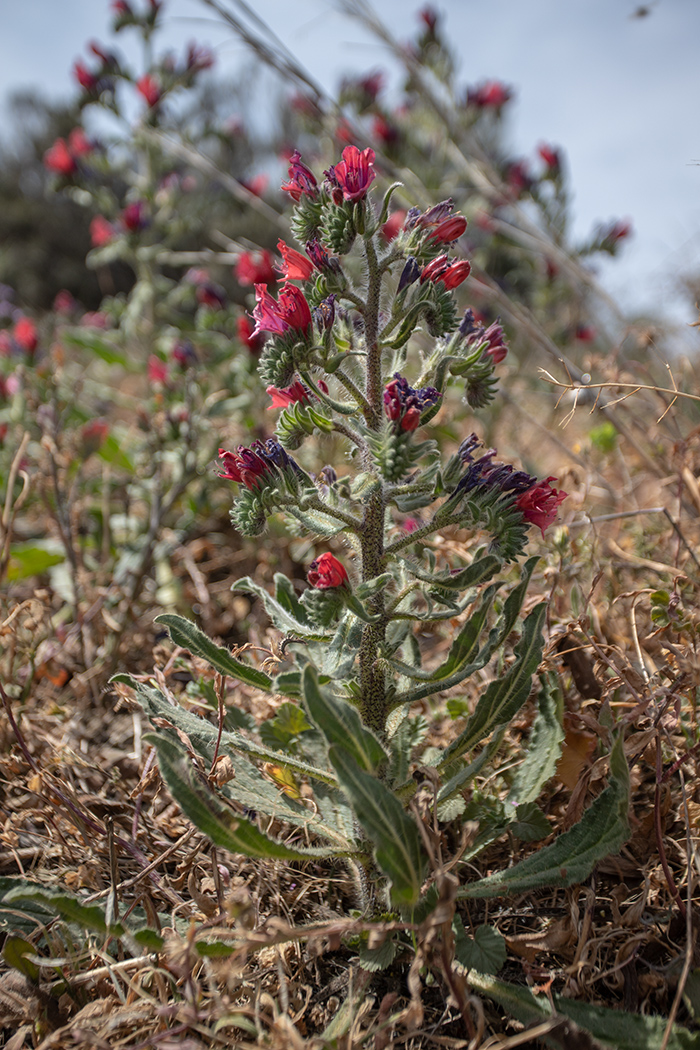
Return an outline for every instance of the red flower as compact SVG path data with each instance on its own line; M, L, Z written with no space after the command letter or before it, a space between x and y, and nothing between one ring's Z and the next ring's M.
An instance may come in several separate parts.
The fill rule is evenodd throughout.
M121 216L121 221L125 229L131 232L140 232L146 227L147 223L145 215L145 205L143 201L138 201L128 204L123 210Z
M341 562L327 551L312 562L307 573L308 582L314 588L323 590L336 588L348 585L348 574Z
M92 454L98 451L108 436L109 430L109 426L105 420L95 419L85 424L82 429L81 434L81 451L83 458L87 458Z
M115 235L115 230L111 223L101 215L97 215L91 220L90 227L90 234L92 246L96 248L102 247L111 242Z
M57 314L67 315L74 311L78 304L70 291L63 289L56 294L53 303L53 309Z
M74 157L79 157L88 155L92 153L94 148L92 143L87 137L82 127L76 127L70 133L68 139L68 145L70 150Z
M512 98L512 89L497 80L485 82L474 89L468 89L467 104L480 109L489 109L500 110L504 104Z
M316 178L307 166L303 164L299 151L295 149L290 158L290 164L288 170L290 181L282 184L281 189L294 199L298 204L303 194L315 200L318 196L318 186Z
M555 176L561 171L561 158L559 150L555 147L552 147L542 143L538 148L538 154L544 162L547 168L547 173L550 177Z
M264 343L264 337L260 334L254 335L254 327L250 319L247 315L242 315L236 320L237 334L239 339L247 348L251 353L256 354L260 352Z
M239 284L249 286L262 283L263 284L274 283L277 279L272 263L271 255L267 250L258 253L244 252L240 254L234 271Z
M266 285L258 283L255 287L257 301L253 313L256 324L253 334L268 332L275 334L283 334L291 328L301 332L306 332L312 320L309 306L301 290L294 285L286 284L282 287L277 301L268 293Z
M252 176L250 179L240 181L242 185L257 197L262 197L269 183L269 176L263 173Z
M566 493L551 487L550 482L556 480L555 476L550 476L516 497L515 504L523 514L525 520L540 528L543 538L545 530L555 519L558 507L566 497Z
M494 365L501 363L506 357L508 353L508 348L504 341L504 331L498 320L490 325L480 336L481 341L487 340L488 345L484 351L482 356L491 358Z
M168 368L167 363L163 361L157 356L153 354L149 356L147 371L149 381L155 383L163 384L167 383L168 375Z
M397 210L392 213L382 227L382 234L388 243L393 240L401 229L406 218L406 210Z
M282 239L277 242L277 248L283 259L283 267L279 268L282 275L286 280L307 280L313 272L314 266L312 262L305 256L294 249L290 248Z
M224 470L219 476L245 485L251 490L264 486L266 475L273 479L278 472L298 468L279 443L274 438L266 441L256 441L251 447L239 446L235 453L219 448L219 456L223 462Z
M15 323L13 334L15 340L20 347L28 354L33 354L38 346L38 335L36 327L33 321L26 317L22 317Z
M430 279L433 283L442 282L449 291L458 286L470 275L471 265L468 260L460 260L449 264L447 255L443 254L430 262L423 270L420 277L420 284Z
M83 89L90 93L96 92L98 85L98 77L87 68L83 62L75 61L73 68L73 73L75 78Z
M161 88L156 78L151 74L144 74L136 83L137 90L146 101L150 108L157 106L162 96Z
M441 221L430 234L427 240L433 240L439 243L449 244L457 240L465 231L467 227L467 221L462 215L454 215Z
M271 396L272 404L268 407L268 411L277 408L285 408L293 403L310 401L311 397L311 393L308 389L301 381L297 380L286 388L277 388L273 386L268 386L266 392Z
M373 135L387 146L390 146L396 143L399 137L399 129L385 118L381 115L376 115L373 121Z
M45 152L43 160L44 164L47 169L65 177L71 177L77 170L77 165L76 160L67 143L63 138L58 138L50 148Z
M372 167L375 157L375 151L368 147L361 152L357 146L347 145L342 154L343 160L330 169L331 181L336 183L342 189L344 200L352 202L364 199L370 186L376 175Z
M467 260L460 260L452 263L442 275L437 280L443 283L447 290L452 290L460 285L469 275L471 271L471 263Z

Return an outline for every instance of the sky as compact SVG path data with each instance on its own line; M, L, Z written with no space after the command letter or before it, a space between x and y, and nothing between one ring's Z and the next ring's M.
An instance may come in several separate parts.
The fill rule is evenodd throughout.
M635 234L624 246L620 259L599 266L600 281L627 312L661 314L682 327L684 347L698 349L698 330L685 327L698 317L692 303L677 292L683 274L700 273L700 74L697 63L697 43L700 38L700 3L696 0L648 0L645 17L635 17L640 0L443 0L434 4L442 16L464 85L495 77L516 88L508 125L514 154L533 157L541 141L562 147L567 159L573 192L574 232L583 239L598 221L630 218ZM109 0L24 0L4 12L0 48L0 100L17 88L35 87L51 98L69 98L74 89L70 71L89 39L108 40ZM325 89L332 93L343 73L360 73L392 67L384 48L355 21L341 13L335 0L251 0L257 12ZM166 43L179 48L192 38L215 49L220 74L234 73L248 60L243 46L199 0L166 0ZM399 40L415 36L420 2L375 0L374 9ZM118 38L119 48L128 54L127 33Z

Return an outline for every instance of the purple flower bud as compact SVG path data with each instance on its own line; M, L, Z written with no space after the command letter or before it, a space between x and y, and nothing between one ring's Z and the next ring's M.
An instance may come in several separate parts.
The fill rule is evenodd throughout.
M410 256L407 260L400 277L397 289L397 294L401 292L415 282L421 276L421 269L415 257Z

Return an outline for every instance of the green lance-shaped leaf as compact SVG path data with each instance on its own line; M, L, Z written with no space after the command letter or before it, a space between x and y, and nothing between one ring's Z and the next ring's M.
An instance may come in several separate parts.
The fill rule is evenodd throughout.
M541 603L526 617L521 638L515 649L515 661L502 678L492 681L478 701L476 708L465 729L446 751L440 764L443 768L457 757L475 746L497 726L505 724L510 721L528 697L531 689L532 677L541 659L543 643L542 628L547 608L546 603Z
M166 613L157 616L155 622L166 626L174 643L205 660L220 673L269 692L273 692L271 679L268 675L237 660L225 647L216 645L196 624L179 615Z
M514 777L508 801L517 804L533 802L538 798L543 787L554 774L561 751L564 734L562 721L563 715L563 698L555 675L549 674L543 677L538 700L538 711L530 737L526 756Z
M629 835L628 811L629 805L629 773L625 759L622 738L618 737L612 749L610 760L611 779L609 785L585 812L580 822L559 837L550 845L541 849L505 871L498 872L464 888L459 893L460 897L483 898L523 892L542 887L562 887L582 882L589 876L595 864L604 857L618 852Z
M23 885L17 885L6 894L4 899L7 904L23 902L30 902L43 908L69 922L76 924L84 929L92 930L104 935L123 936L124 928L121 923L109 924L106 920L104 908L97 905L86 905L73 895L55 888L26 881Z
M186 750L179 742L157 734L146 734L143 739L155 747L162 776L173 797L193 824L216 845L233 853L240 853L252 857L271 858L283 860L299 860L337 855L337 849L301 849L290 847L264 834L254 824L225 805L198 775Z
M441 682L456 675L468 665L473 662L478 650L479 639L496 592L500 584L496 583L489 586L484 593L480 606L466 623L452 644L446 660L432 675L432 681Z
M375 858L379 867L390 880L392 900L398 905L413 906L418 901L426 867L426 862L416 824L407 814L394 794L376 777L362 770L352 755L342 746L332 746L329 751L329 756L338 776L342 788L350 800L359 822L375 846Z
M501 568L503 563L501 559L495 555L489 554L477 560L467 567L452 574L438 573L431 573L405 559L401 559L407 570L414 577L433 586L443 588L460 591L473 587L488 580Z
M322 689L319 685L315 669L308 663L303 671L302 686L304 699L310 719L322 733L330 745L340 745L352 756L362 769L371 773L388 760L388 756L377 737L362 724L358 711L347 702L331 696L328 690Z
M553 996L554 1010L588 1032L603 1045L618 1050L659 1050L663 1044L667 1021L664 1017L636 1014L558 996ZM540 1022L551 1018L554 1014L548 997L535 995L529 988L510 984L484 974L472 971L469 977L470 987L495 1001L514 1018L525 1024ZM698 1050L700 1039L697 1033L673 1024L666 1050Z

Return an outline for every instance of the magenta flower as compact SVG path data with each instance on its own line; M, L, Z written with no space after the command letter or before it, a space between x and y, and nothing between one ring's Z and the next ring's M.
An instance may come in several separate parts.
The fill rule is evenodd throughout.
M136 83L137 90L145 100L150 109L156 107L161 100L162 94L160 85L155 77L151 74L144 74Z
M142 201L138 201L128 204L123 210L121 216L121 221L124 228L130 232L136 233L141 231L148 225L145 213L145 203Z
M277 302L268 292L266 285L258 283L255 287L256 297L256 305L253 312L253 317L257 324L252 335L267 332L276 335L281 335L292 329L305 333L312 320L309 306L301 290L293 285L285 284L280 291Z
M244 485L251 490L264 487L266 479L273 480L279 471L300 469L275 438L265 441L256 441L251 447L239 446L235 453L219 448L219 455L225 470L218 476Z
M372 167L375 157L375 151L368 147L361 152L357 146L347 145L342 154L343 160L330 169L328 175L331 182L342 189L343 196L346 201L354 202L364 199L370 186L376 175Z
M97 215L91 220L90 227L90 235L92 246L96 248L102 247L112 241L116 232L112 224L103 215Z
M73 68L73 73L75 78L83 89L91 94L96 93L99 85L99 77L89 70L83 62L75 61Z
M33 355L37 348L38 344L38 335L36 326L30 318L22 317L15 323L13 334L16 343L29 355Z
M290 163L288 171L291 180L282 184L281 189L288 194L297 204L304 195L314 199L318 198L318 186L316 178L307 166L303 164L299 151L295 149L290 158Z
M553 489L549 482L557 480L553 475L539 482L531 488L517 496L515 504L521 511L525 520L540 528L543 539L545 530L555 519L559 505L563 502L567 495L564 491Z

